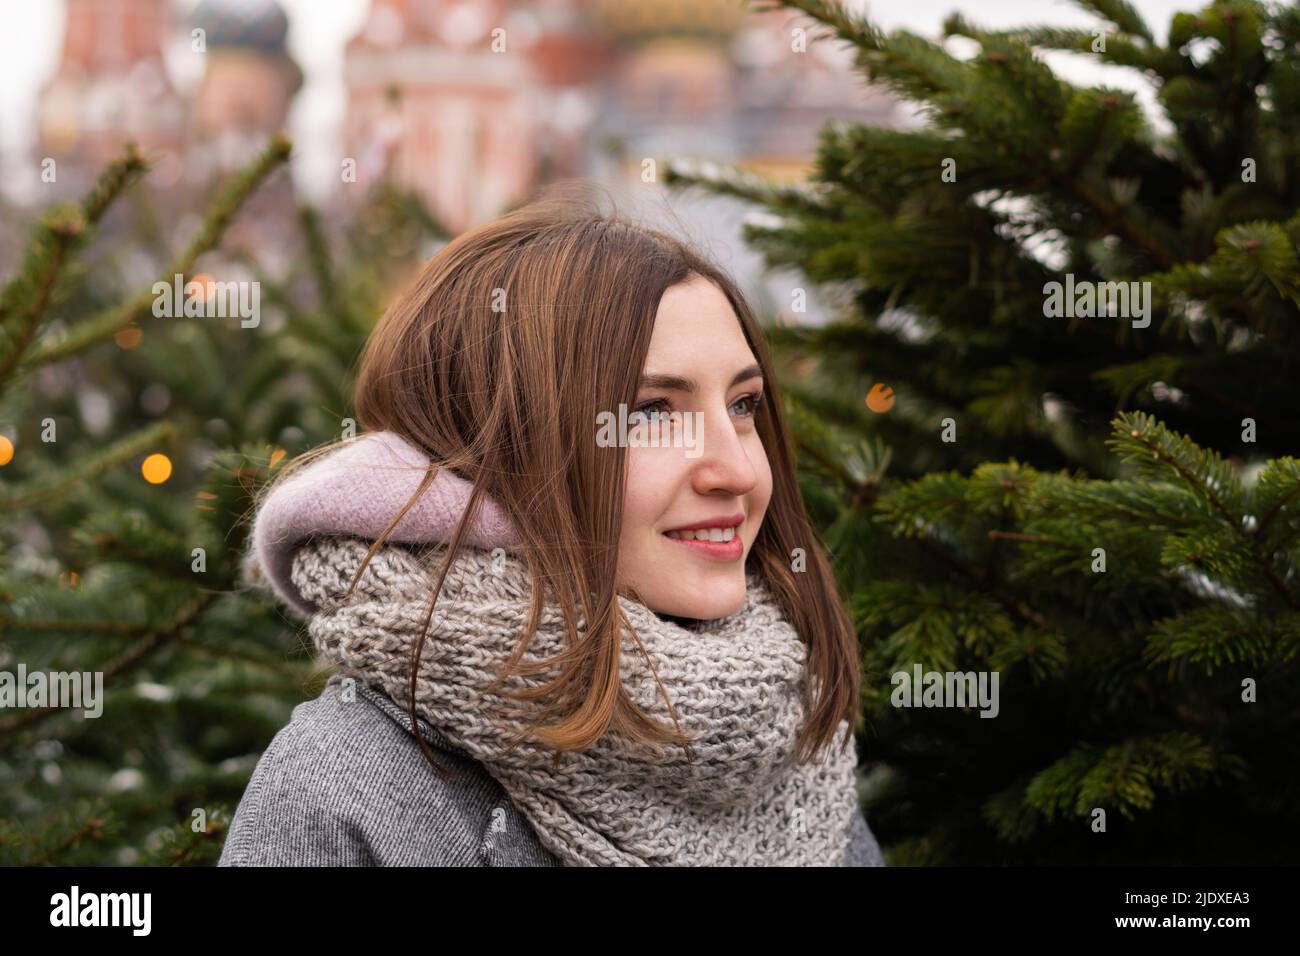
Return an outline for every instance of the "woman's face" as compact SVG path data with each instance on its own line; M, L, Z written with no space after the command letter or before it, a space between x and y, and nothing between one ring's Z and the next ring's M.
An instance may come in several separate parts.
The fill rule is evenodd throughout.
M652 611L694 619L715 619L740 611L746 598L745 561L764 518L771 495L771 470L755 424L764 382L727 296L707 279L696 278L669 288L660 301L637 399L628 412L630 434L639 433L646 448L629 439L618 583L633 586ZM635 413L647 416L674 414L667 422L660 418L656 434L646 418L636 421ZM676 531L703 524L712 528L688 534Z

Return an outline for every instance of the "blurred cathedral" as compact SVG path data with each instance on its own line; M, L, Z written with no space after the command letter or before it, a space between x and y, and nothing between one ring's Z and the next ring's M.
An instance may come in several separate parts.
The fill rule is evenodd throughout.
M164 47L171 25L168 0L67 0L66 24L58 70L42 92L39 108L39 154L58 161L60 193L80 193L101 166L119 155L123 141L132 138L148 152L178 166L185 141L186 106L170 81L164 58Z
M156 163L150 182L163 187L206 182L213 174L243 166L284 125L293 96L302 83L302 74L286 53L288 19L276 0L200 0L185 22L178 19L172 0L66 0L66 25L58 69L41 94L38 114L40 154L57 160L61 182L68 173L64 191L79 192L107 162L119 155L126 140L135 140ZM201 76L195 89L179 92L167 72L167 46L200 58Z
M80 198L107 163L120 156L125 142L134 139L151 162L148 188L168 209L168 223L182 230L176 241L187 241L193 225L185 216L201 212L212 195L213 184L251 162L285 125L292 99L303 83L303 74L286 52L289 21L277 0L198 0L182 17L171 0L66 0L66 24L58 69L41 94L38 112L38 149L41 157L55 160L58 177L45 198ZM284 265L295 237L293 183L287 169L275 171L251 196L226 232L228 248L252 248L273 271ZM168 69L179 57L191 81L179 90Z
M843 43L800 41L796 28L817 29L812 21L786 9L754 14L745 0L371 0L363 22L346 46L340 185L385 180L420 193L435 216L453 233L492 217L549 179L579 176L640 182L649 160L661 165L675 155L732 162L772 178L797 180L810 170L819 129L832 118L888 126L898 121L897 102L855 74ZM59 160L60 192L79 193L128 138L137 140L157 161L151 182L161 188L198 185L247 162L285 122L303 75L285 50L290 23L277 0L202 0L181 15L172 0L67 0L66 28L58 70L42 93L39 111L39 154ZM179 90L168 72L168 49L173 57L194 54L202 65L198 80ZM288 177L269 191L291 197ZM344 204L364 190L339 189Z
M842 44L801 42L796 28L816 25L788 10L751 13L743 0L372 0L366 22L347 46L345 74L348 97L344 150L357 160L359 181L384 175L422 194L437 217L454 232L485 220L526 197L540 181L577 176L640 181L648 159L660 164L675 155L732 162L773 179L800 179L810 170L819 129L832 118L888 126L899 121L897 101L861 80Z

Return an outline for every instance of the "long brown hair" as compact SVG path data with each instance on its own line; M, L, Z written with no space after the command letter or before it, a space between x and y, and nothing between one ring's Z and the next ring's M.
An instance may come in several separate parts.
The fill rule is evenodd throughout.
M626 448L599 446L594 437L598 412L634 403L660 300L667 288L700 276L712 282L727 296L767 382L756 423L772 471L772 497L746 566L765 581L807 648L806 710L799 743L801 761L832 742L841 719L854 720L860 682L857 638L828 561L809 523L797 485L792 449L766 341L741 292L729 276L681 240L602 210L588 182L555 185L528 204L460 235L431 258L385 312L362 351L355 398L357 424L365 431L390 430L420 448L432 463L418 491L372 545L352 585L395 525L443 467L474 484L469 503L447 547L421 638L413 652L408 708L415 732L415 679L434 603L483 495L502 506L517 531L533 586L530 619L510 660L484 694L514 671L524 675L558 667L557 677L515 697L543 700L544 713L528 732L555 752L586 749L611 731L643 743L690 745L661 682L673 728L651 719L636 706L620 682L621 635L626 631L640 643L618 607L615 577L620 539ZM565 651L546 662L521 662L548 597L563 614L568 634ZM276 480L335 446L329 445L298 457ZM807 563L800 574L791 569L797 548ZM420 734L414 733L431 764L439 766Z

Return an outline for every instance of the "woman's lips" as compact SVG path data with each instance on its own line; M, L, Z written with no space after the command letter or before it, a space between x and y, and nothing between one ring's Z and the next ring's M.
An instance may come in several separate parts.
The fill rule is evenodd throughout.
M744 546L739 527L731 541L718 542L695 539L689 539L673 538L663 535L671 543L692 549L702 556L717 560L728 561L738 560L743 554Z

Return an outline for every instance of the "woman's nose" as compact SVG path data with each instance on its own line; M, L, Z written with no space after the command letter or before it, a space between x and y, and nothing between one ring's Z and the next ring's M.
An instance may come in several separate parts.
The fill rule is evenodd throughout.
M693 472L692 480L698 493L707 494L723 490L736 495L744 495L756 485L758 476L747 449L737 433L730 416L723 411L705 411L701 413L702 425L697 436L699 453L692 463Z

